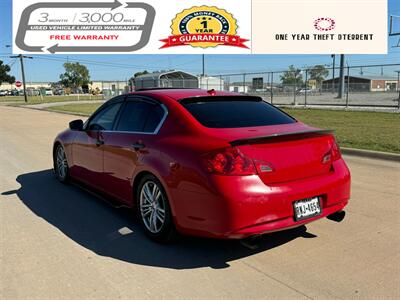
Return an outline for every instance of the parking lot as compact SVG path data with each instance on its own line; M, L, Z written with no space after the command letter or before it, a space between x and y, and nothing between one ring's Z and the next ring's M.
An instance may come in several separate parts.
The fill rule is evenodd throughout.
M347 218L340 224L326 219L292 230L264 236L257 249L252 250L235 241L223 241L193 238L182 238L172 245L161 245L151 242L144 236L129 210L114 208L78 188L59 184L52 175L51 148L55 135L67 126L74 116L16 107L0 106L0 299L101 299L191 298L328 299L400 299L400 200L400 163L345 156L352 173L352 198L347 210Z

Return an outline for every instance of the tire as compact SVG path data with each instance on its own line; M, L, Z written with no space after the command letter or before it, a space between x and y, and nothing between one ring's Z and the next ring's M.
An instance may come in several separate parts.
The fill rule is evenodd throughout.
M136 205L138 218L145 233L152 240L163 243L172 241L176 238L177 234L172 218L172 214L166 192L159 180L154 176L150 174L146 174L140 181L136 193Z
M60 182L64 183L68 183L70 179L68 162L66 156L65 151L62 145L58 144L54 152L53 157L54 172L56 177Z

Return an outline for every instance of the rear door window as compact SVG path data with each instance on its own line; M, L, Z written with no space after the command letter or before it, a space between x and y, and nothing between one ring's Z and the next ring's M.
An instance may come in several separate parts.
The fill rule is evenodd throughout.
M119 131L133 132L144 133L152 133L156 130L162 119L164 114L164 110L159 104L141 100L129 100L124 107L116 130Z
M232 128L251 127L277 125L294 123L297 121L280 110L256 97L248 97L234 96L232 97L212 97L194 98L181 100L181 103L203 126L211 128Z

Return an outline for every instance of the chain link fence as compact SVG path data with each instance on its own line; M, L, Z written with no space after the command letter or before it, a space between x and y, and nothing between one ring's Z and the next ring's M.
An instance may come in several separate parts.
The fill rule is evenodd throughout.
M78 89L64 88L60 84L48 82L26 82L26 90L27 98L29 103L63 102L76 101L107 100L119 95L125 94L131 91L131 88L128 80L95 80L89 84ZM22 87L17 87L13 84L6 84L8 83L0 85L0 102L24 102L24 91Z
M27 89L29 99L36 102L47 101L55 101L86 100L107 100L115 96L127 93L136 89L161 88L199 88L209 90L213 89L259 96L266 101L275 105L288 106L315 106L362 107L400 109L400 64L389 64L385 65L353 66L344 66L343 83L340 77L340 69L336 67L317 66L300 69L292 67L284 71L216 75L212 76L197 76L181 71L176 71L164 73L158 72L131 81L127 80L94 81L85 90L84 94L66 94L64 90L52 88L50 83L27 83ZM9 101L24 100L20 94L19 97L0 97L0 101ZM43 93L38 92L43 89Z
M344 70L344 81L340 81L340 69L323 67L320 71L313 68L295 69L278 72L269 72L215 75L223 82L209 87L220 91L223 85L223 90L228 91L248 94L262 97L266 101L275 105L296 106L300 105L307 106L328 106L361 107L400 108L400 64L392 64L388 65L360 66L346 66Z

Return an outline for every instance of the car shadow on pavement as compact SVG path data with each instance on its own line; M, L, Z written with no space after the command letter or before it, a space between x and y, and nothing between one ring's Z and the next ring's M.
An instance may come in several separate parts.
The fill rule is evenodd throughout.
M148 239L141 230L138 222L134 219L132 211L128 209L117 209L87 192L73 185L63 185L54 178L51 169L19 175L16 180L21 185L20 189L12 191L4 191L2 195L16 194L23 203L33 212L57 228L75 242L99 255L113 258L130 263L176 269L187 269L204 267L219 268L229 267L229 262L283 245L297 238L312 238L316 236L307 232L305 226L294 229L262 236L256 249L245 248L240 242L233 240L218 240L199 238L183 237L171 244L158 244ZM43 240L43 247L46 247L46 240Z

